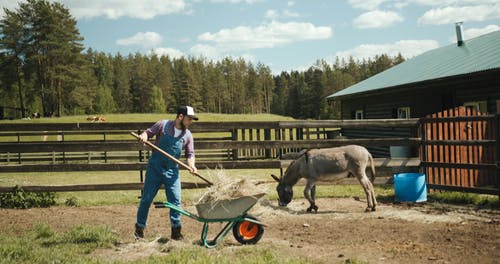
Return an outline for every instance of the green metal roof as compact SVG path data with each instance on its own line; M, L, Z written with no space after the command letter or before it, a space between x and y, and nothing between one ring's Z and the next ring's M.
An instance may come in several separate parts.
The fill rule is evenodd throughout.
M452 76L500 68L500 31L496 31L465 41L463 45L458 47L456 43L447 46L428 51L360 82L327 97L332 98L372 91L413 83L429 80Z

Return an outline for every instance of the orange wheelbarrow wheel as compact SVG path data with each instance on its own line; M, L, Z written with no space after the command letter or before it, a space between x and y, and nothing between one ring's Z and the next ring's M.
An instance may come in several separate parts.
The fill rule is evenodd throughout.
M241 220L236 223L233 227L233 234L236 240L242 244L256 244L261 238L264 232L264 229L262 225L245 220ZM258 221L258 219L250 215L246 215L245 218L253 219Z

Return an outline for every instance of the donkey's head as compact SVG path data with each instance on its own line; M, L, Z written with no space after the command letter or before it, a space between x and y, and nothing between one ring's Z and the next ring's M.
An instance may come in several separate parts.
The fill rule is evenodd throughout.
M284 183L281 178L279 178L276 176L272 174L271 176L278 182L277 190L279 198L279 206L287 206L288 203L290 203L293 197L293 190L292 186L286 185Z

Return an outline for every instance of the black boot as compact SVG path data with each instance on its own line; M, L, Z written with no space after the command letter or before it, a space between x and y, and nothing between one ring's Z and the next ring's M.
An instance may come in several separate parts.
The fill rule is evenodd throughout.
M171 230L171 239L174 240L183 240L184 237L183 236L181 233L181 226L177 226L179 227L172 227Z
M136 239L144 239L144 227L141 227L136 224L135 225L135 230L134 235Z

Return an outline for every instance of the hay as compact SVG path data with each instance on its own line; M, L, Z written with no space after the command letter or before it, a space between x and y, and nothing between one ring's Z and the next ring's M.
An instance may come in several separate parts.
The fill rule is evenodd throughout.
M263 186L259 186L255 184L251 181L247 179L236 179L226 176L222 168L216 168L216 174L213 181L213 185L209 187L207 191L198 199L197 204L212 203L216 203L220 201L225 200L239 198L245 196L252 196L263 193L266 193L267 191Z

